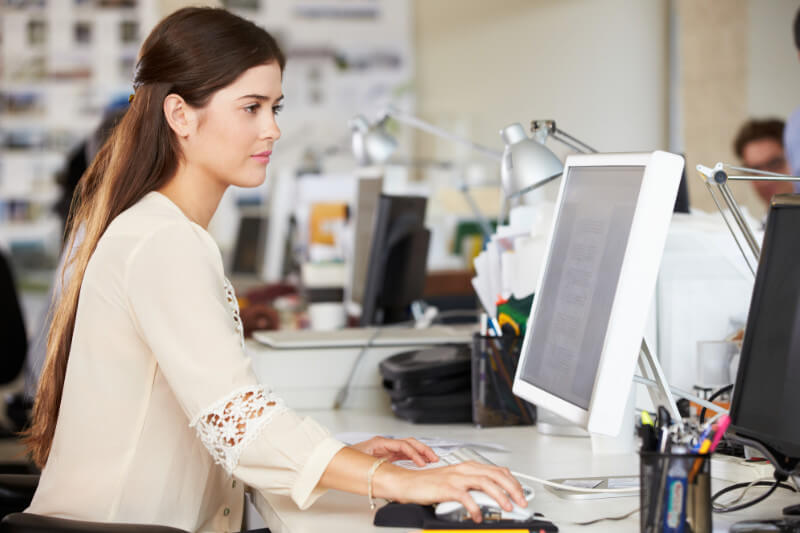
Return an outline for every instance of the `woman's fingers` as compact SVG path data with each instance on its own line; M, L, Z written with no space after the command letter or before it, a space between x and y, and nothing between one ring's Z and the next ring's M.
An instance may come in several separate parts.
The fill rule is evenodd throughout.
M439 459L438 455L435 453L433 449L414 438L410 436L410 438L402 439L407 442L422 456L426 458L427 462L437 462Z
M505 491L496 482L493 478L487 477L480 477L478 481L480 486L480 490L488 495L497 502L500 507L507 511L512 510L513 506Z
M462 470L465 474L469 474L483 476L490 479L494 486L498 486L513 499L513 501L522 507L526 507L527 503L520 484L511 474L508 468L481 464L469 461L455 466ZM490 494L497 501L502 504L502 501ZM481 489L485 492L490 493L481 486ZM504 493L503 500L508 501Z
M440 459L431 448L424 444L413 438L399 439L394 439L383 437L374 437L370 439L353 445L352 447L358 450L376 457L386 457L392 461L403 459L407 459L411 460L418 466L423 466L430 462L435 462Z
M479 523L482 521L482 513L479 507L471 496L467 490L460 490L456 499L462 504L474 522Z
M388 445L394 448L394 452L411 460L418 466L424 466L428 462L418 450L407 440L395 440L388 444Z

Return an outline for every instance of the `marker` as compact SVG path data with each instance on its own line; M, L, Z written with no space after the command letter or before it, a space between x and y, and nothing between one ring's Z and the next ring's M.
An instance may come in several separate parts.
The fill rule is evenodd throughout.
M641 414L641 419L642 425L654 426L655 425L653 420L648 411L642 409Z
M723 415L718 422L717 425L716 431L712 440L710 450L713 453L728 428L730 424L730 417L727 415Z
M662 525L662 533L683 533L686 520L687 480L686 464L684 459L673 457L669 466L664 497L664 506L665 510ZM672 446L671 455L681 455L687 452L686 448L682 445Z

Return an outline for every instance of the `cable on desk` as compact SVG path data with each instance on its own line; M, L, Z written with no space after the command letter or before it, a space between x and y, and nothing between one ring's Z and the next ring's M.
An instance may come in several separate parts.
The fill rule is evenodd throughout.
M639 488L637 487L614 489L601 489L578 487L558 483L521 473L512 471L511 473L513 476L556 488L573 492L594 493L624 493L633 495L639 492Z
M637 507L631 511L622 515L615 516L609 517L602 517L595 519L587 521L581 522L572 522L573 524L581 526L585 526L592 525L604 521L620 521L626 519L641 510Z
M759 503L767 498L779 487L796 492L793 487L776 479L774 482L763 480L758 480L748 483L738 483L724 488L720 490L711 497L713 511L717 513L725 513L732 512L747 508ZM731 503L739 502L744 494L748 490L754 486L770 486L769 490L763 494L751 500L741 504L723 506L713 504L717 499L724 494L742 488L746 488L742 495Z
M347 380L337 393L334 403L333 409L340 409L348 397L354 376L369 348L373 346L374 341L385 328L404 327L413 326L416 322L412 320L388 325L377 326L375 331L370 337L360 351L351 367ZM478 312L474 310L451 310L438 313L433 320L436 321L445 318L456 316L477 316Z
M334 403L333 409L340 409L348 397L350 388L356 371L360 365L361 361L374 341L378 336L383 328L379 325L364 345L360 351L351 367L347 380L337 393Z

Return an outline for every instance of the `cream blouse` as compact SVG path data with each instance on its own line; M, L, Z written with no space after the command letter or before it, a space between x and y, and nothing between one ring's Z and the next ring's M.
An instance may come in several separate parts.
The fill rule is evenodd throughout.
M225 277L219 250L207 231L190 221L166 196L153 191L112 221L90 260L82 284L65 384L52 448L29 512L82 520L168 525L190 531L238 531L242 520L244 484L260 491L290 495L300 508L306 508L323 493L316 486L329 461L344 446L311 419L300 417L257 381L243 347L242 326L233 290Z

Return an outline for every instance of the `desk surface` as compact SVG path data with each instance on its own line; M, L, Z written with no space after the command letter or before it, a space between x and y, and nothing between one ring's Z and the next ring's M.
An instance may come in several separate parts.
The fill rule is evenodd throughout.
M507 447L510 452L492 452L481 449L481 453L493 461L517 471L545 478L556 478L613 475L638 475L638 458L634 455L592 456L589 439L540 435L534 427L476 428L466 424L448 425L413 425L389 415L357 410L309 411L304 412L336 433L358 431L399 436L436 437L473 442L498 443ZM288 497L269 495L256 497L256 506L273 533L360 532L407 532L410 528L377 528L372 525L374 514L369 508L365 497L331 490L307 510L301 512ZM536 495L532 503L534 509L559 526L560 531L618 532L639 530L638 512L623 521L605 521L589 526L578 526L577 522L626 514L638 507L638 496L593 500L566 500L555 495L536 483ZM778 517L783 506L799 502L787 491L779 490L767 500L746 511L714 516L714 531L727 531L729 524L744 519ZM726 486L729 481L713 480L713 491ZM754 488L745 498L750 498L760 493Z

